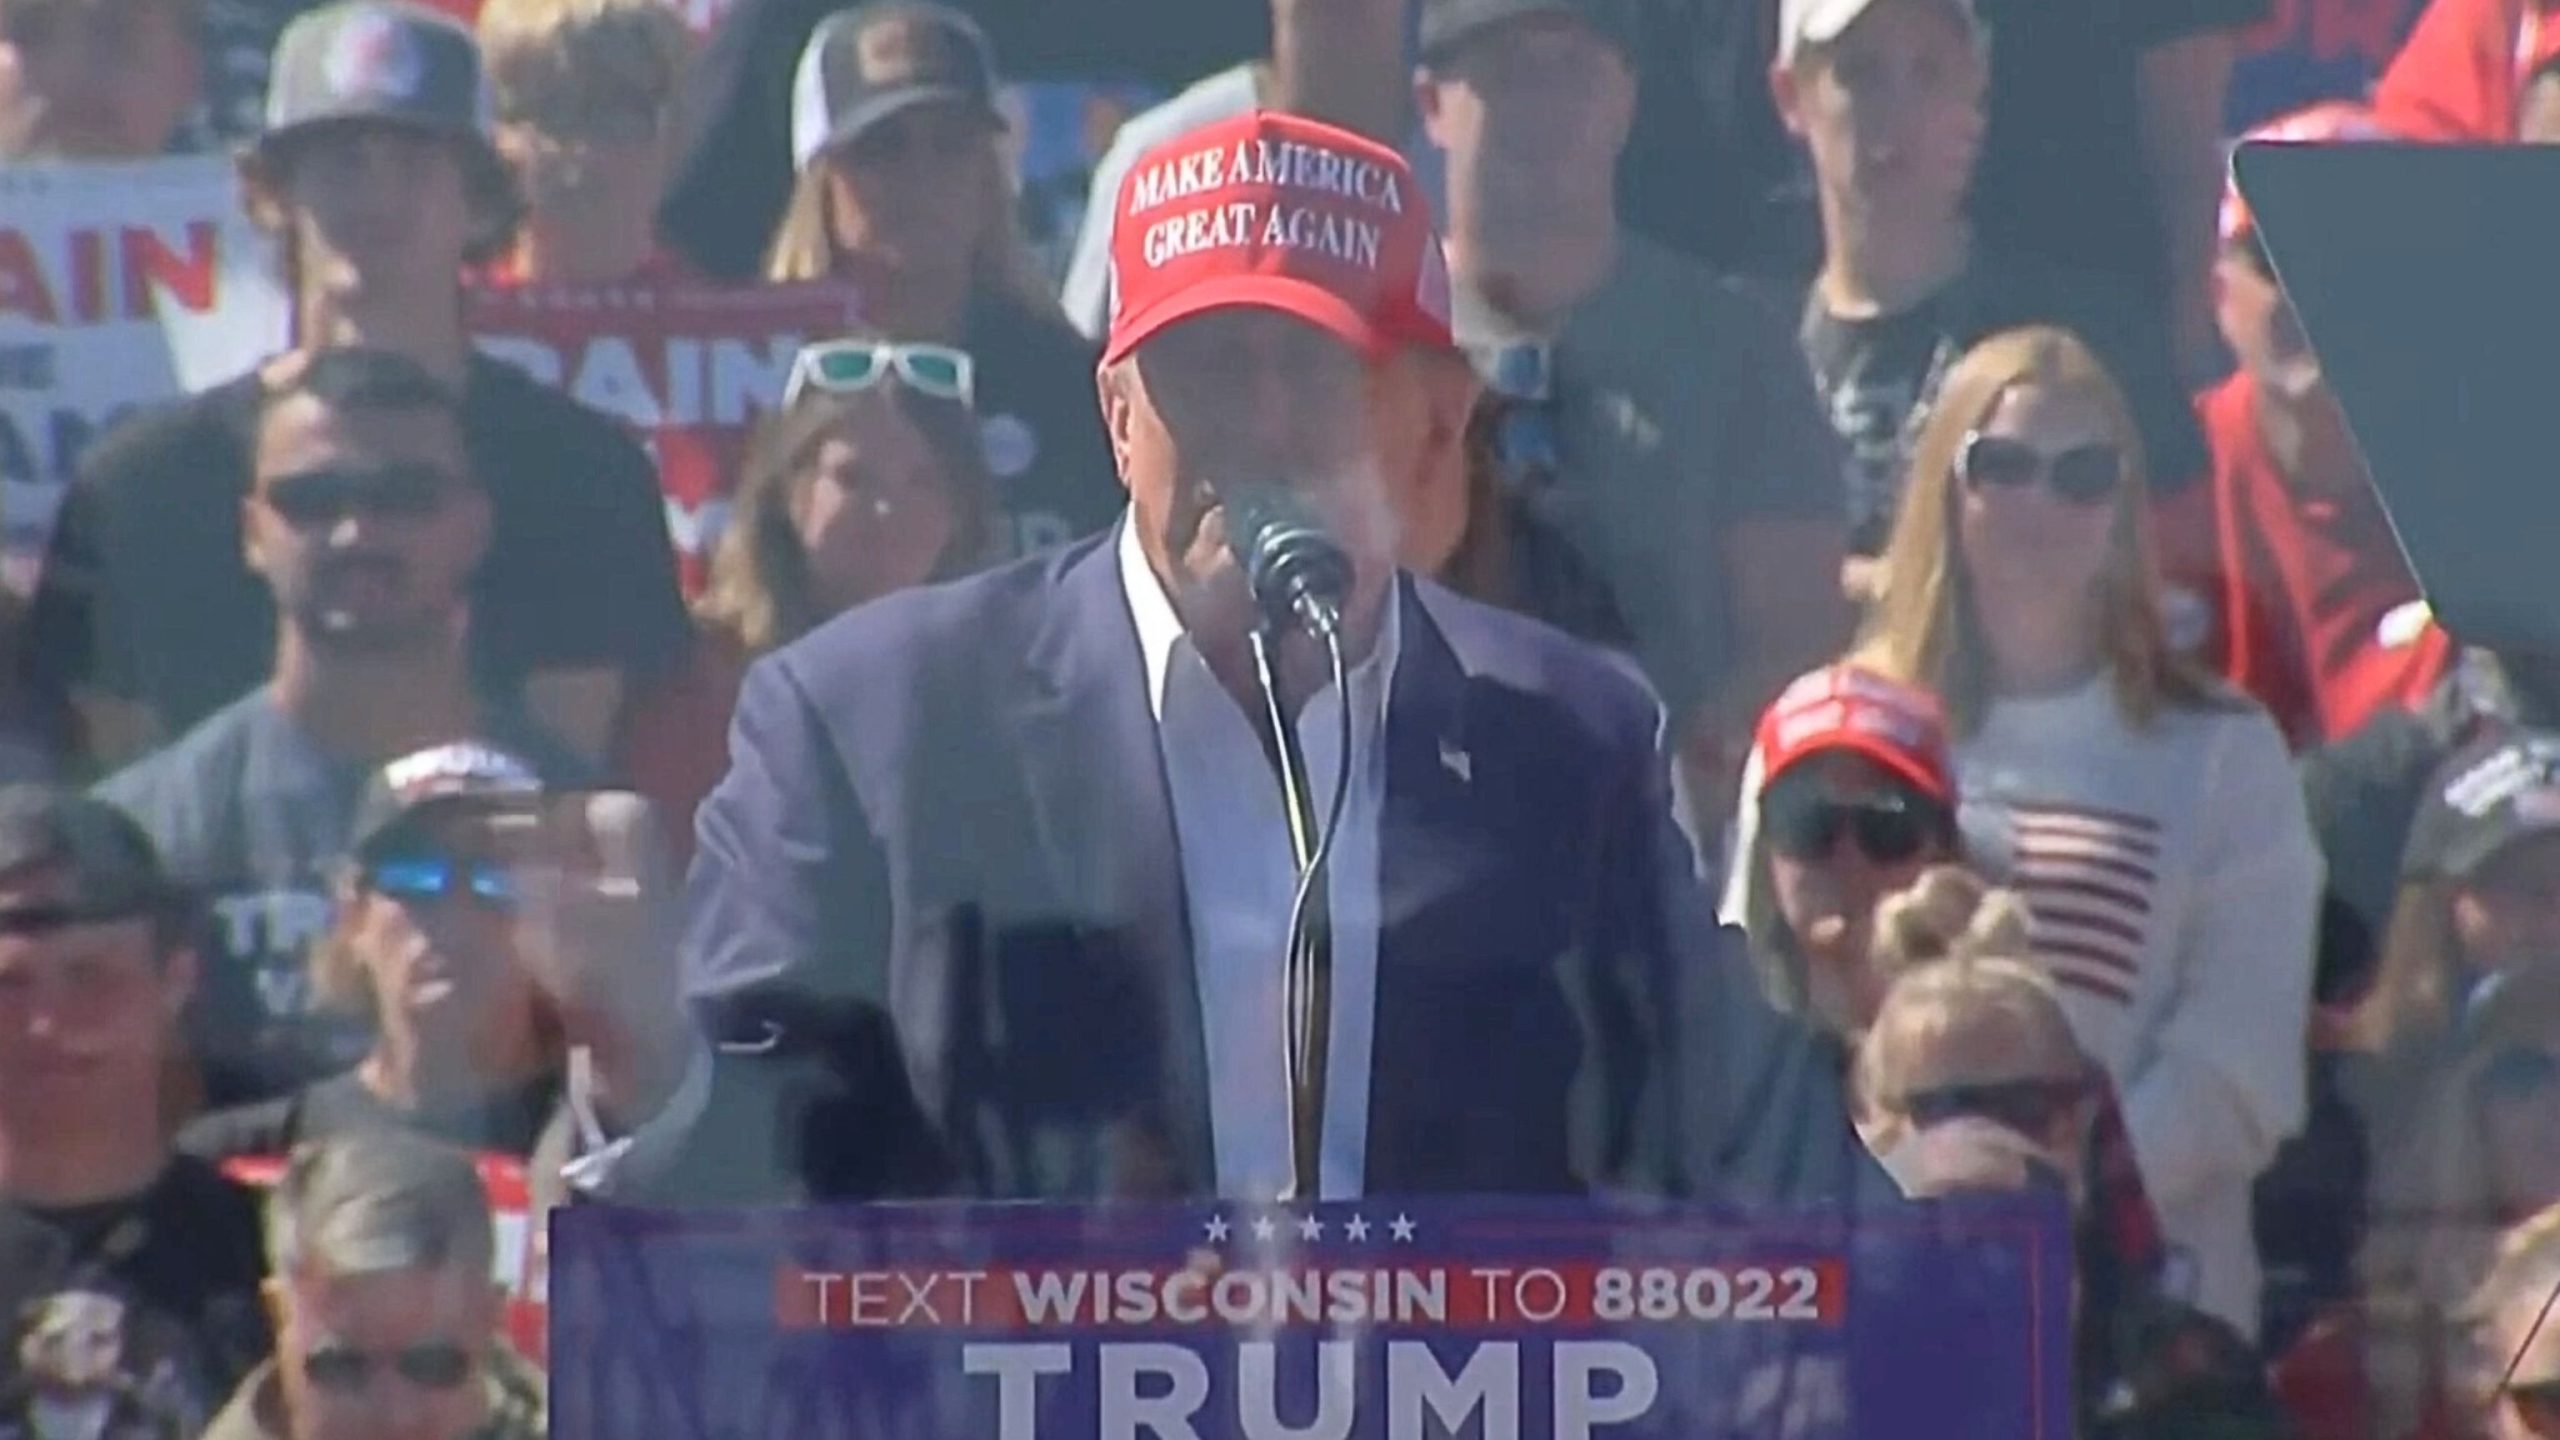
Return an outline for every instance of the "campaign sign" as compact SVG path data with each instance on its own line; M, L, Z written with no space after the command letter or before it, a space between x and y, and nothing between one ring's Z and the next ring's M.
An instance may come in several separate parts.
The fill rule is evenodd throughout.
M697 281L650 279L599 285L543 285L471 291L466 318L478 347L622 422L656 461L670 534L687 594L697 593L726 518L753 422L778 404L795 356L805 342L844 335L860 323L857 293L848 285L822 281L737 287Z
M561 1440L940 1440L963 1436L999 1440L1710 1440L1714 1437L2064 1439L2072 1432L2068 1373L2071 1254L2059 1199L2000 1196L1855 1217L1514 1202L1366 1202L1313 1206L912 1206L676 1214L584 1205L553 1212L551 1419Z
M0 582L19 592L31 590L65 490L89 445L126 413L231 378L280 346L286 332L286 309L268 245L238 210L236 177L222 157L194 156L145 161L0 168Z

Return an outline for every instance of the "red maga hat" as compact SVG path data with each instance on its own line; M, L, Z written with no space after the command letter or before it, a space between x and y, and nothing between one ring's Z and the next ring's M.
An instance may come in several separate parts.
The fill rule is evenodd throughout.
M1284 311L1329 331L1366 354L1404 345L1450 346L1448 272L1424 196L1409 166L1394 150L1352 132L1292 114L1259 110L1193 130L1142 155L1119 189L1112 242L1112 307L1105 363L1114 362L1169 325L1219 307L1256 306Z
M1934 800L1953 805L1957 792L1942 705L1929 692L1845 663L1810 672L1791 683L1762 716L1756 733L1764 787L1799 762L1821 753L1844 750L1866 756Z

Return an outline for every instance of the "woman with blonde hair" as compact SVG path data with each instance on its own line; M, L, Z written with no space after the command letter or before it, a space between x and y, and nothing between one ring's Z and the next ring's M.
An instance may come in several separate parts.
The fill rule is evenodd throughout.
M2141 445L2120 387L2085 345L2065 331L2037 326L1992 335L1955 362L1914 445L1913 468L1854 660L1942 697L1955 735L1966 853L2017 890L2029 906L2033 960L2050 974L2082 1044L2116 1081L2147 1185L2173 1243L2196 1257L2200 1307L2254 1337L2262 1283L2251 1218L2251 1184L2303 1120L2313 936L2321 867L2285 742L2264 710L2181 663L2164 633L2153 566Z
M768 251L764 278L775 281L843 280L857 290L866 326L891 340L961 347L980 359L977 401L987 470L1002 484L1015 550L1028 550L1091 533L1114 519L1123 501L1095 402L1093 347L1069 326L1017 220L994 54L984 34L966 14L928 0L872 0L821 21L802 52L791 94L794 183Z

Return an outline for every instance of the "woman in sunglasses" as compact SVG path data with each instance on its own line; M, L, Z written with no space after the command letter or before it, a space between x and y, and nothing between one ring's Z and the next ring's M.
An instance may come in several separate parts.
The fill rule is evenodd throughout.
M681 861L689 858L693 813L727 766L724 736L747 665L845 610L906 588L962 575L1001 558L1004 541L973 415L975 368L969 353L945 346L849 338L806 346L796 359L780 407L759 424L695 615L700 632L692 665L649 704L635 708L618 754L623 769L668 819L666 829Z
M1014 200L995 56L983 31L961 10L921 0L873 0L820 21L802 53L792 94L792 157L797 177L767 253L766 280L844 279L860 292L867 324L896 339L964 347L982 360L978 404L986 466L1000 482L1012 549L1027 551L1092 533L1116 518L1124 502L1095 404L1093 346L1069 326L1056 299L1056 284L1025 239Z
M2116 1081L2148 1188L2173 1244L2196 1257L2200 1307L2251 1337L2257 1335L2262 1278L2251 1222L2251 1184L2305 1117L2304 1059L2320 864L2285 743L2265 711L2182 662L2165 636L2150 538L2141 448L2120 387L2083 343L2064 331L2032 327L1991 336L1956 361L1914 443L1912 469L1855 660L1944 700L1955 743L1966 854L2025 896L2034 922L2033 957L2052 976L2082 1044Z
M2440 1387L2461 1370L2465 1304L2490 1271L2502 1233L2560 1200L2560 1011L2560 976L2546 972L2503 987L2473 1007L2448 1059L2419 1093L2391 1150L2393 1163L2376 1167L2359 1275L2365 1297L2363 1359L2378 1433L2407 1434L2449 1398Z

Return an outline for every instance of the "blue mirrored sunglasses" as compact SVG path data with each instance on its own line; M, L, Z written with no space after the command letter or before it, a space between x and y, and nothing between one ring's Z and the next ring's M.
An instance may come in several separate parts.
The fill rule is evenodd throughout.
M369 888L394 900L405 902L438 901L467 891L470 896L483 904L502 908L514 905L520 892L508 867L492 861L466 861L444 855L409 855L383 857L368 864L364 874Z

